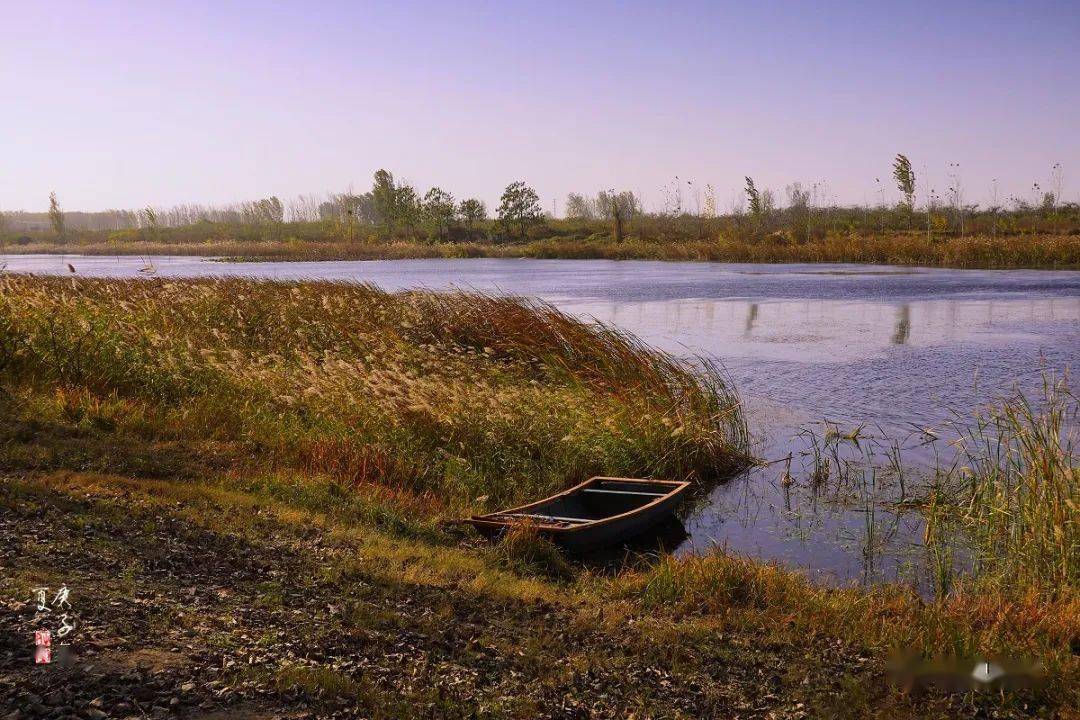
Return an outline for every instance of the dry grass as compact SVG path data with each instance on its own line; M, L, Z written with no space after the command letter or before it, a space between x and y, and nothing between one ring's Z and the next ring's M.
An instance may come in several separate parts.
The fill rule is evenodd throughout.
M612 330L585 326L544 306L476 295L386 294L368 286L321 283L102 281L9 277L0 279L0 363L6 383L0 469L118 467L127 475L169 478L169 482L88 475L48 477L47 488L76 496L92 493L126 503L134 491L193 525L263 537L268 521L315 531L344 548L324 570L347 587L357 577L393 585L473 593L496 606L540 601L569 608L623 634L631 621L670 638L664 648L648 642L648 652L693 655L702 638L721 646L733 631L740 642L776 642L799 651L831 647L831 638L882 654L905 648L933 655L999 654L1037 659L1047 668L1052 704L1077 708L1080 597L1076 585L1076 461L1060 434L1075 399L1046 415L1022 404L1001 407L986 421L1000 439L964 477L970 490L964 520L986 530L988 573L931 602L892 585L868 591L820 588L788 570L727 555L661 559L651 567L607 578L579 571L526 531L479 553L437 524L437 516L480 505L535 495L597 471L712 479L740 466L746 436L735 396L709 366L694 371ZM358 688L290 669L280 680L285 686L350 695Z
M1002 400L980 415L977 424L965 433L960 443L961 461L938 481L954 490L961 519L978 545L979 577L995 586L1035 587L1048 596L1080 587L1080 461L1074 443L1080 412L1080 401L1072 392L1067 380L1047 379L1043 398L1036 401L1021 394Z
M92 237L86 241L62 246L46 241L4 248L5 252L30 253L75 253L93 255L145 255L149 254L215 256L241 260L317 261L428 258L513 257L580 259L699 261L775 263L806 262L847 262L973 268L1080 268L1080 234L1050 234L974 235L965 237L941 236L928 239L923 232L895 232L879 235L842 233L795 243L782 236L744 237L721 234L703 239L630 239L618 244L601 235L547 237L523 243L432 243L413 241L343 241L306 239L252 240L216 237L201 241L105 243Z
M26 417L57 426L73 425L89 433L101 428L150 441L180 443L197 453L220 453L231 467L295 468L349 485L380 484L461 506L482 495L498 504L551 491L598 471L715 481L743 465L746 437L738 400L713 366L688 367L610 328L585 325L545 305L473 294L386 293L365 285L319 283L109 281L7 277L0 281L0 363L6 364Z
M689 617L713 617L744 627L771 627L798 639L833 634L882 652L911 653L934 658L1006 657L1038 662L1046 671L1053 690L1074 706L1080 702L1080 665L1075 654L1080 637L1080 465L1072 441L1080 414L1080 403L1065 380L1048 380L1043 399L1033 400L1018 394L1001 400L982 412L961 438L955 463L932 474L925 504L927 552L932 556L942 546L971 542L975 560L971 573L957 577L950 556L946 560L938 595L928 601L906 586L882 586L868 590L823 588L786 569L718 552L702 557L664 558L647 571L617 578L615 592L640 600L646 609Z
M522 574L534 574L558 580L572 579L574 573L572 568L557 546L539 534L529 523L514 528L505 534L493 548L493 553L500 563Z
M631 241L618 244L606 241L550 240L534 242L521 250L525 256L541 258L678 260L759 263L842 262L972 268L1080 268L1080 235L1035 235L950 237L930 240L920 233L896 233L882 236L838 235L796 244L779 237L756 240L735 240L723 238L701 241L669 242L651 242Z

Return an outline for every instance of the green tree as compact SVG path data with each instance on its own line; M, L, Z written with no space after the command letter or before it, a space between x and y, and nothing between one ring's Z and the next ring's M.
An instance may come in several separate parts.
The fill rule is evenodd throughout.
M422 216L425 226L435 235L441 238L445 238L456 219L457 213L457 208L453 195L437 187L433 187L424 196L422 206Z
M57 238L62 242L66 241L65 218L57 198L55 191L52 191L49 197L49 207L48 214L52 227Z
M501 224L507 228L516 227L520 238L525 240L528 227L541 221L543 216L537 193L523 182L519 181L507 186L500 199L500 204L497 210L497 217Z
M159 221L157 213L152 206L147 206L143 211L143 225L146 231L147 238L152 241L157 241L159 233Z
M775 200L771 190L758 191L751 177L745 176L746 184L745 190L748 200L750 214L753 219L758 230L766 230L775 208Z
M407 183L402 183L395 188L394 216L397 224L410 232L420 224L422 212L422 204L421 199L415 189Z
M746 183L745 192L747 196L750 215L756 219L760 219L763 214L764 206L760 192L758 191L752 178L748 176L745 177Z
M459 208L460 217L467 227L472 228L475 223L481 222L487 219L487 211L485 203L481 200L477 199L466 199L461 202Z
M901 204L909 210L913 209L916 178L909 159L904 154L898 154L895 159L893 167L893 176L897 183L898 188L905 198Z
M374 173L374 184L371 192L374 209L377 221L384 226L388 232L392 233L399 213L397 207L399 196L393 176L390 172L384 169L380 169Z

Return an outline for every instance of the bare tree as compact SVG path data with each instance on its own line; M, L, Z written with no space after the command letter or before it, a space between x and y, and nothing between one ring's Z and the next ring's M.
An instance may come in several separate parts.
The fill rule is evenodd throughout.
M568 219L574 219L591 220L596 219L596 214L593 202L583 195L579 193L568 193L565 206L565 214Z
M1050 180L1051 190L1054 198L1053 207L1056 207L1061 201L1064 185L1064 175L1061 163L1057 162L1052 167Z
M962 238L964 234L964 211L962 182L959 163L948 163L949 170L948 175L950 181L950 185L948 189L950 201L958 217L960 234Z
M703 216L707 218L715 218L717 214L717 203L715 190L711 184L706 184L704 198Z
M810 191L803 188L801 183L797 182L787 186L786 191L788 202L787 214L790 218L791 233L794 240L806 243L809 239L809 207L811 195Z
M300 195L288 202L288 217L291 222L314 222L320 219L319 213L320 199L314 195Z
M595 203L602 217L613 222L613 234L616 242L621 242L624 238L624 225L637 210L639 204L634 194L630 191L617 192L613 189L600 191L597 195Z

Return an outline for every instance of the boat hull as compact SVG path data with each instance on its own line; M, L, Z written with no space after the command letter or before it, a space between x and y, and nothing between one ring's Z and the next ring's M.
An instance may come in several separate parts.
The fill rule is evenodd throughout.
M566 550L574 552L584 552L620 543L642 534L671 516L684 498L690 483L602 477L593 478L565 492L525 506L487 515L475 516L468 521L485 536L496 537L513 527L527 524ZM617 504L613 507L596 507L597 500ZM577 515L583 517L565 517L558 512ZM595 517L587 517L592 514L611 513ZM593 501L589 508L586 500Z

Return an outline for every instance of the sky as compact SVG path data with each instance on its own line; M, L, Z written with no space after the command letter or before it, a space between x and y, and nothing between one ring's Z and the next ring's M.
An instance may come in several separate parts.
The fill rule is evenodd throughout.
M44 210L54 189L66 211L225 202L368 189L375 169L387 168L422 191L437 185L460 197L480 197L493 209L505 184L523 179L561 213L566 193L626 188L642 195L649 210L663 207L663 190L678 178L692 207L694 187L714 186L721 212L736 202L747 175L782 199L788 183L820 184L828 201L848 204L897 200L890 164L898 151L912 158L921 194L929 187L943 196L954 172L968 201L989 204L995 179L999 204L1012 194L1032 199L1032 182L1050 188L1054 163L1062 166L1064 200L1080 200L1080 2L565 2L120 2L68 3L0 0L0 84L8 98L0 115L0 210Z

